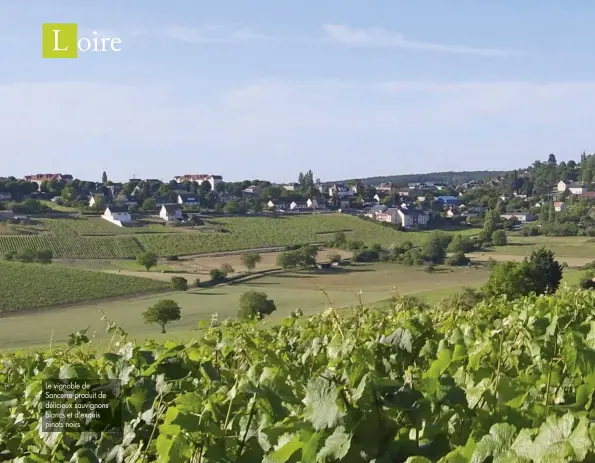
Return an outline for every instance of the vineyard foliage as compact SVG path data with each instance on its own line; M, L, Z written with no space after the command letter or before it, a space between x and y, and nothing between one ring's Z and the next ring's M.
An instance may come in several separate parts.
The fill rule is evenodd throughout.
M164 290L171 287L169 283L150 279L133 277L99 272L78 270L40 264L25 264L14 262L0 262L0 314L15 312L36 308L46 308L52 306L98 300L109 297L146 293L153 291Z
M206 226L195 229L183 227L169 227L154 223L146 223L142 226L118 227L100 218L92 217L49 219L41 219L33 235L0 235L0 254L10 250L29 248L34 250L51 249L55 258L86 259L125 259L132 258L146 250L154 252L160 256L229 251L300 244L318 243L328 240L334 232L345 231L350 239L388 246L396 242L405 241L421 242L428 234L421 232L405 233L351 216L339 214L317 214L287 217L233 217L208 220Z
M302 216L258 217L233 217L209 221L211 225L219 225L224 232L203 233L199 232L179 234L175 236L159 234L147 234L136 237L142 246L155 252L162 256L208 252L231 251L237 250L324 242L330 239L335 232L345 231L349 239L388 246L396 242L410 240L420 243L426 238L427 233L403 232L352 216L341 214L311 214Z
M132 258L142 251L141 245L132 237L124 236L101 236L93 237L64 234L54 235L47 234L35 236L0 236L0 253L13 250L30 249L37 251L47 249L51 250L55 258L78 259L119 259Z
M499 299L481 303L468 312L414 306L397 297L390 312L361 308L342 315L331 309L306 321L296 315L266 330L250 323L228 322L216 327L205 323L200 339L181 346L175 342L134 344L120 331L119 347L99 355L85 345L62 352L4 354L0 364L0 456L22 462L69 461L204 463L249 462L469 462L548 462L595 461L593 395L595 391L595 293L564 290L555 296L530 297L510 303ZM124 416L122 434L48 434L40 431L40 379L60 377L120 379L123 384L120 405L113 411ZM113 323L107 329L118 333Z

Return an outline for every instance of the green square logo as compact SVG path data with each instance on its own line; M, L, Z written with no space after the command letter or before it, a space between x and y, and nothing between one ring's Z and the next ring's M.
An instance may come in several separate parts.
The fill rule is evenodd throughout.
M42 58L78 58L78 35L77 24L73 23L47 23L42 25Z

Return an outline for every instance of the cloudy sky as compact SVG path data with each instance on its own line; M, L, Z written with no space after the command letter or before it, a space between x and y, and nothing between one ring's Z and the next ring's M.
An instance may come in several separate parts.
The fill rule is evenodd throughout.
M229 180L264 178L277 181L294 181L299 171L313 169L316 178L333 179L450 170L501 169L525 166L554 152L559 159L577 159L582 151L594 152L595 78L593 23L595 4L592 0L506 0L487 2L472 0L303 0L290 2L277 0L170 0L105 0L98 2L29 0L0 3L0 176L48 172L71 173L80 178L99 180L105 168L111 178L152 177L167 179L183 173L217 173ZM50 22L77 22L80 38L97 30L101 36L122 38L121 53L80 53L78 59L41 59L41 24Z

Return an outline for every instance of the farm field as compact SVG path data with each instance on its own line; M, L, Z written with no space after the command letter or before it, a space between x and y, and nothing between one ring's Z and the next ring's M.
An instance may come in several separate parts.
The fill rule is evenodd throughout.
M270 217L238 217L206 219L204 226L194 228L178 227L167 227L160 223L145 221L143 226L120 228L98 217L75 217L55 219L41 219L38 225L18 228L11 226L4 230L11 233L3 235L0 228L0 252L27 247L35 250L51 249L57 259L122 259L133 258L143 250L152 251L161 256L233 251L246 249L316 243L328 240L335 232L344 231L350 239L363 241L369 244L379 243L385 247L397 242L411 241L420 244L430 231L402 232L351 216L339 214L311 214L313 215ZM474 234L478 231L472 229L461 232L467 234Z
M270 317L274 320L285 317L291 310L301 308L305 313L314 314L328 307L328 302L321 290L325 289L334 307L356 306L359 302L357 294L361 290L363 303L371 303L389 298L397 291L404 294L419 294L434 300L465 286L475 287L484 283L488 274L488 270L462 269L441 271L429 274L420 269L391 264L359 264L347 267L342 273L296 274L286 273L263 276L247 282L233 285L222 285L213 288L136 297L132 299L80 304L76 306L35 312L22 316L0 319L0 348L23 347L48 343L52 332L55 342L64 341L69 333L88 327L90 333L96 332L99 339L108 337L98 309L104 310L109 318L120 325L136 338L163 337L154 326L144 324L140 313L160 299L169 298L176 300L182 308L182 319L169 327L167 336L191 337L199 320L210 318L211 314L218 313L221 318L236 316L240 294L250 290L263 291L276 302L278 310ZM119 275L84 272L92 275L123 278Z
M337 214L314 214L291 217L237 217L209 220L208 222L221 225L225 231L224 233L187 233L182 236L148 235L137 236L138 240L145 249L149 249L161 255L184 254L225 251L323 242L331 238L333 233L343 231L350 240L361 240L365 243L372 244L377 243L387 247L396 242L411 241L416 244L421 243L430 232L403 232L352 216ZM465 233L477 233L477 230L465 230Z
M54 306L84 302L110 297L144 293L168 288L169 284L148 279L108 274L104 273L69 269L57 266L31 263L27 264L12 262L0 262L0 313L7 314L34 309L43 309Z
M314 314L328 307L328 302L321 290L325 290L335 308L359 305L359 290L364 304L370 304L387 299L397 293L415 295L434 303L466 287L478 287L487 281L489 270L461 268L451 271L445 268L430 274L419 268L402 266L397 264L357 264L346 268L346 272L334 274L330 273L302 274L282 273L263 276L241 283L230 285L222 285L212 288L112 300L83 303L69 307L32 312L22 316L15 315L0 320L0 349L22 348L47 344L52 334L54 342L64 342L68 334L89 327L89 334L95 333L98 341L102 342L108 339L99 309L104 310L109 318L127 330L132 337L139 339L163 337L155 327L143 324L141 312L162 298L172 298L182 306L182 319L169 326L165 339L188 339L194 337L198 320L209 319L213 313L218 313L222 319L236 315L240 295L249 290L263 291L277 303L277 311L269 318L273 321L283 318L292 310L299 308L307 314ZM567 269L564 273L564 284L576 285L584 272ZM111 277L122 283L124 276L96 272L84 272L73 270L77 274L86 273L98 278ZM161 276L161 284L166 285L172 275L155 273L156 278ZM182 275L190 280L190 275Z
M176 227L168 226L163 222L159 222L144 220L135 222L138 226L119 227L99 217L85 217L83 218L42 219L41 222L49 230L55 233L75 233L82 236L121 235L126 235L146 233L179 233L181 229Z
M541 236L525 237L513 234L509 234L508 239L508 245L500 247L494 247L485 253L486 256L493 254L501 254L527 256L535 249L544 246L551 250L562 262L570 258L588 259L589 262L595 260L595 239L588 237L551 237Z
M58 236L50 234L35 236L0 236L0 254L12 250L19 250L25 248L29 248L33 250L41 250L48 249L52 251L54 257L58 258L79 259L122 259L133 258L143 251L140 245L132 236L101 236L91 237L87 236L67 235Z

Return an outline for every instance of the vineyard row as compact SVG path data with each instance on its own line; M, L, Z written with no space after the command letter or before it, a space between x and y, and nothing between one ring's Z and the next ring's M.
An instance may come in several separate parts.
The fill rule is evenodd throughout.
M0 236L0 253L27 248L34 250L40 250L47 249L51 250L55 258L86 259L133 258L144 250L134 237L86 237L73 234L63 234L59 236L46 235L30 236Z

